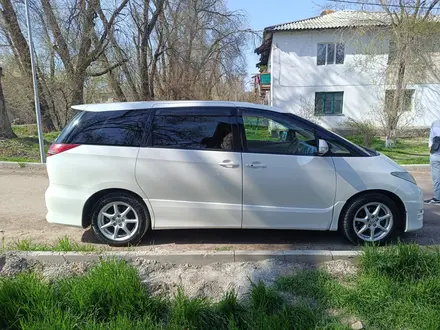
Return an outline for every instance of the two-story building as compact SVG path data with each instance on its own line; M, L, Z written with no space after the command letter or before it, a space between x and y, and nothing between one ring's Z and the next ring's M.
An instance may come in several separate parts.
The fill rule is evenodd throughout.
M375 31L384 31L388 26L386 14L378 12L372 13L353 11L324 11L320 16L265 28L262 45L255 50L261 56L258 65L262 70L259 81L266 83L261 90L267 104L282 108L305 117L312 117L322 125L331 129L339 129L344 128L345 119L352 118L357 120L368 119L379 121L380 109L388 104L393 95L393 86L387 79L386 71L390 60L389 39L383 37L385 33L380 33L380 38ZM412 127L427 127L436 119L440 119L440 81L432 77L407 85L405 104L409 111L415 114Z

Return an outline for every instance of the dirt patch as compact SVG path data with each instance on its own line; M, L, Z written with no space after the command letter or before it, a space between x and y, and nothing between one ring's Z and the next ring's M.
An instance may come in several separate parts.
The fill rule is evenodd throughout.
M136 268L142 281L150 292L154 295L164 294L171 297L176 293L180 286L188 297L197 297L206 296L216 301L221 299L227 291L234 290L240 298L244 298L249 291L252 282L256 284L260 281L271 286L278 277L292 275L303 270L317 268L314 266L304 264L284 262L271 259L257 262L215 263L201 266L186 264L174 264L160 263L153 260L137 259L131 262ZM47 264L36 261L30 261L12 254L6 256L6 261L0 272L0 276L15 276L20 273L30 271L35 271L41 274L45 280L51 281L61 278L85 274L94 263L77 262L56 264ZM333 261L320 265L334 274L349 274L353 271L352 266L349 262ZM345 266L347 270L343 270Z

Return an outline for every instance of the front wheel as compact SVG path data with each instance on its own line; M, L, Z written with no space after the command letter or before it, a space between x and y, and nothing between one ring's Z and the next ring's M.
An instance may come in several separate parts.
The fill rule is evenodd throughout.
M363 195L351 202L345 210L341 218L341 229L346 238L355 244L363 243L367 242L372 243L383 244L395 233L398 223L400 213L397 206L393 200L383 194L377 193L373 193Z
M131 195L123 192L110 193L102 197L95 205L92 214L91 226L95 235L100 241L113 246L125 246L129 244L133 245L139 242L146 232L149 227L150 221L147 209L138 199Z

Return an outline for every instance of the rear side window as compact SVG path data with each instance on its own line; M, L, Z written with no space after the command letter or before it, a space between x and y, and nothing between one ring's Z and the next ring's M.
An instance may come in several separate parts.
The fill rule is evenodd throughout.
M205 150L233 150L233 138L231 117L227 116L191 115L159 115L154 116L153 125L152 143L153 147L186 149Z
M71 144L99 145L122 146L132 146L136 147L140 146L144 130L144 124L147 120L148 112L140 110L132 111L116 111L94 112L83 112L77 115L63 131L56 141L56 143Z

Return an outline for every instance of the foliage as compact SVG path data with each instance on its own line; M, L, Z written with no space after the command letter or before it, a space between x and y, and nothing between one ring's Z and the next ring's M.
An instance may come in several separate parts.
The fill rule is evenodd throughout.
M2 248L6 250L19 251L46 251L65 252L69 252L73 251L78 252L92 252L96 251L95 245L87 244L82 244L72 241L68 236L64 236L52 244L44 243L36 243L30 240L25 239L21 240L18 240L11 244Z
M358 273L354 276L345 278L342 284L334 278L322 271L312 271L304 272L294 276L282 278L277 281L277 288L298 297L312 297L322 309L336 309L342 317L354 316L362 321L367 328L378 329L437 329L440 325L440 311L437 307L440 289L440 255L438 251L414 245L399 244L391 247L381 248L373 246L364 248L364 254L361 258Z
M16 125L12 127L18 138L6 139L0 139L0 161L30 162L40 162L39 148L39 144L36 125ZM49 147L58 136L59 132L52 132L48 133L44 133L44 138L45 152L47 153Z
M247 300L239 301L235 292L227 292L219 302L215 303L204 297L188 298L180 288L172 300L161 297L151 297L141 281L135 269L124 261L110 260L100 262L85 275L68 278L49 283L34 273L25 273L13 278L0 278L0 329L177 329L244 329L287 329L349 329L350 323L346 320L359 319L370 329L437 329L440 325L440 311L437 306L440 296L440 253L438 249L400 243L395 246L385 247L365 246L356 274L336 278L323 270L305 270L290 276L278 278L272 288L260 283L252 283Z
M34 40L37 61L39 96L45 130L61 129L72 116L71 104L105 102L111 100L126 101L186 99L248 100L250 96L245 87L244 56L247 38L254 34L247 27L245 13L230 10L225 0L159 0L155 1L125 0L115 3L105 3L89 0L83 1L75 0L66 2L42 0L34 2L30 8L31 20L35 31ZM35 117L32 94L32 79L28 44L26 40L24 6L10 0L0 0L2 22L0 38L4 46L0 54L5 69L4 88L7 107L13 122L22 124L33 122Z
M374 137L369 147L384 154L400 164L429 164L429 151L427 142L428 138L427 137L411 138L400 138L397 140L392 148L386 148L384 142L384 138ZM363 145L363 138L361 137L351 136L347 138L354 143L359 145Z
M362 145L369 147L372 144L374 136L376 135L376 129L372 122L367 119L363 119L357 120L353 118L349 118L345 121L344 125L352 131L355 138L362 140Z

